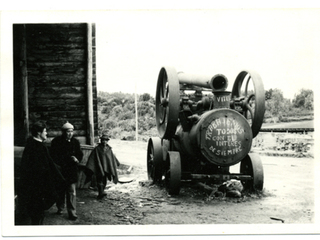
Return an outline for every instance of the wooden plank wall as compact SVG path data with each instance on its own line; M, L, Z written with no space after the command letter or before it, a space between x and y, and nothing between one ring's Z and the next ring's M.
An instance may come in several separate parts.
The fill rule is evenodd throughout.
M87 94L86 90L87 64L87 23L82 23L76 24L26 24L27 60L30 124L36 121L41 120L46 121L48 128L48 136L49 140L61 134L60 130L62 126L67 120L75 126L75 136L79 139L82 144L86 144L87 118ZM95 136L97 133L98 122L97 113L97 91L96 86L95 27L93 24L92 38L93 58L92 74L93 90L94 122Z
M14 80L14 142L15 146L24 145L25 141L29 135L29 120L28 97L28 84L26 60L26 38L25 25L21 24L14 24L13 27L13 42L14 74L13 72Z

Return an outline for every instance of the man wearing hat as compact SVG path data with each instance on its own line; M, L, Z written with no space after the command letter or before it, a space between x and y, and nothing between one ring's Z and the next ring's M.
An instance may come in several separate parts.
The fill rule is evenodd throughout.
M76 184L78 180L78 165L81 161L83 157L83 154L81 150L79 141L73 137L74 126L68 122L62 126L62 135L57 137L52 140L51 145L51 154L55 163L61 167L61 172L66 180L67 184L67 189L59 192L59 199L56 204L58 209L57 214L61 215L65 205L65 198L66 200L67 209L70 220L77 220L76 207Z
M92 178L93 173L96 176L98 192L98 196L97 199L101 199L107 195L104 191L107 184L107 180L112 181L116 184L118 181L117 166L121 166L120 165L119 161L113 153L112 148L107 144L110 139L108 135L105 134L100 137L100 141L99 145L94 148L91 153L88 159L86 166L86 182L89 182Z

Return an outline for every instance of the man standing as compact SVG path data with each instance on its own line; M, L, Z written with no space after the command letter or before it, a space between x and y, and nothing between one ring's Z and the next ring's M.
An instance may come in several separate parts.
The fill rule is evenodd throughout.
M50 208L55 202L57 198L57 188L65 188L65 181L57 167L54 163L50 156L47 148L43 143L47 138L46 125L41 122L36 122L31 128L32 136L27 141L21 161L21 168L18 192L18 207L21 219L19 225L42 225L44 218L44 211Z
M73 137L73 133L74 129L73 125L68 122L62 126L62 135L57 137L52 140L51 145L51 154L56 164L58 164L61 168L61 172L66 180L67 184L67 190L62 190L59 194L59 199L56 204L58 209L57 214L61 215L65 205L65 198L66 200L67 209L70 220L77 220L76 207L76 185L78 178L78 165L81 161L83 157L83 154L81 150L79 141Z
M108 144L108 141L111 139L106 135L102 135L100 139L100 144L93 149L88 159L86 166L86 182L89 182L93 174L95 174L97 180L98 194L97 199L101 199L107 195L104 191L107 184L107 180L111 181L112 179L114 183L118 182L117 166L121 166L119 162L115 155L113 154L112 149Z

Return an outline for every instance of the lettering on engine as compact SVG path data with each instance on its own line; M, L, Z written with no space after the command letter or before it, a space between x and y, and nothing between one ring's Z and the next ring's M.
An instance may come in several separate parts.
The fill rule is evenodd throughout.
M230 103L231 98L230 95L226 95L228 96L217 96L216 99L217 102L226 102Z
M244 132L244 128L236 119L232 119L225 117L220 117L211 122L206 131L205 134L206 145L211 152L217 156L228 156L237 154L242 151L242 143L244 136L243 137Z

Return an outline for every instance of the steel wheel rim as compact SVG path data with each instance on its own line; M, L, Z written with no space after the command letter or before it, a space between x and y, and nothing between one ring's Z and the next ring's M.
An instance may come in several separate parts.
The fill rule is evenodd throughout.
M162 172L163 166L162 168L163 162L163 158L161 144L161 140L158 138L150 138L148 143L147 152L147 167L148 179L153 181L153 183L157 183L161 181L162 177Z
M181 181L181 161L179 152L175 152L169 151L167 157L169 168L166 173L166 186L169 193L169 194L174 195L178 195L180 191Z
M171 67L163 67L159 73L157 85L156 98L156 121L159 137L165 139L169 139L173 137L175 133L178 123L178 117L180 106L179 82L177 73L175 69Z
M260 155L250 153L241 161L240 168L240 173L243 174L252 176L252 180L245 182L249 186L245 186L245 187L250 189L262 191L263 189L264 176L263 171L263 167L262 162L259 156Z
M237 77L233 86L231 97L233 99L240 99L243 101L242 104L243 113L244 117L248 119L248 113L249 111L252 119L251 127L253 135L253 139L258 134L261 128L263 121L265 110L265 92L263 84L260 75L253 71L241 71ZM251 79L254 87L254 96L248 94L248 86ZM244 96L241 96L241 88L244 80L246 80ZM253 97L255 98L254 103L255 101L254 107L250 107L250 101Z

